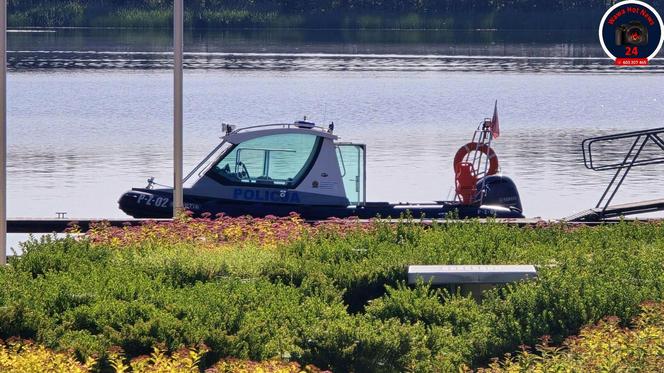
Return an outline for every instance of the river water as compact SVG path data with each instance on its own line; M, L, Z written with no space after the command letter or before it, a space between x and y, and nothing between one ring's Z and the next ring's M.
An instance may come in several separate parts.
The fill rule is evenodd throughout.
M185 168L190 168L217 144L222 122L242 126L298 120L305 116L323 126L333 120L342 140L367 143L367 200L420 201L451 198L453 183L452 159L456 150L470 139L479 121L492 115L494 100L498 100L501 135L494 145L504 174L516 180L527 217L558 218L594 206L611 174L587 170L583 167L580 143L587 136L664 126L664 64L656 59L648 68L616 68L603 54L593 33L515 33L491 31L319 31L305 30L239 31L188 33L186 37L185 108ZM163 184L171 184L172 110L171 40L168 31L58 29L9 32L8 127L8 217L55 217L55 211L66 211L69 218L126 216L117 208L117 198L130 187L143 186L150 175ZM655 166L632 170L616 202L662 197L660 183L663 167Z

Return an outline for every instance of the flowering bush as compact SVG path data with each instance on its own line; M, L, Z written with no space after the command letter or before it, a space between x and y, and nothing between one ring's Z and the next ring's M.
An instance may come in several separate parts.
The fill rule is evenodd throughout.
M486 369L480 369L478 373L531 372L651 372L661 371L664 364L664 303L645 303L642 307L642 312L633 322L634 329L622 328L617 317L608 317L593 326L584 327L578 337L569 337L561 347L550 346L547 338L543 338L542 344L538 344L534 353L525 348L514 356L508 354L502 362L495 361Z
M131 360L129 364L125 364L125 358L121 351L117 348L113 349L109 352L109 358L110 364L116 373L135 372L168 373L196 373L200 371L199 365L202 355L208 351L207 347L199 344L198 348L182 348L176 351L171 355L166 354L163 349L157 346L153 347L153 352L149 355L142 355Z
M246 217L232 218L221 215L214 219L207 217L194 219L185 216L168 222L162 222L150 221L137 226L113 227L102 222L92 227L87 236L94 245L108 245L121 248L129 246L152 244L177 244L190 243L206 247L216 247L252 243L271 248L280 242L290 241L300 236L309 227L296 215L284 218L275 217L257 218Z
M363 224L355 219L332 219L314 224L306 224L297 214L293 213L288 217L278 217L269 215L264 218L254 218L247 216L232 218L219 213L214 219L208 214L203 214L203 218L192 218L185 214L179 218L168 222L149 221L137 226L112 227L106 223L102 222L95 224L87 234L88 239L95 245L108 245L121 248L139 245L154 245L191 243L201 247L213 248L244 245L258 245L264 248L275 248L278 244L295 241L304 235L327 234L342 235L350 231L370 229L371 224Z
M12 339L5 343L0 340L0 371L4 372L39 373L47 371L51 372L74 373L85 373L93 371L98 368L96 359L90 358L83 364L79 363L71 353L55 352L28 340ZM161 347L154 347L151 354L137 357L126 363L124 354L117 348L112 348L108 351L110 367L114 373L132 372L137 373L197 373L201 371L199 364L202 356L209 350L204 345L200 345L196 348L182 348L169 355ZM312 365L301 367L297 362L286 362L275 360L270 360L259 362L235 359L224 359L205 371L208 373L326 373Z
M11 339L6 342L0 341L0 371L5 372L39 373L48 371L55 372L64 372L79 373L88 372L95 362L91 358L84 364L79 363L71 354L63 353L57 353L47 349L41 345L37 345L28 340Z
M285 362L277 360L270 360L261 362L257 362L234 359L229 359L227 360L222 360L213 367L207 370L206 373L325 373L311 364L304 367L295 362Z

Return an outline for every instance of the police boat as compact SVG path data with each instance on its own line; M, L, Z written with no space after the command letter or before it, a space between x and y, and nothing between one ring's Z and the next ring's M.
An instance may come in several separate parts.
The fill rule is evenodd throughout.
M450 216L461 218L479 217L522 218L522 206L516 186L510 178L498 174L499 162L490 142L497 136L497 117L494 111L494 118L484 120L475 131L472 141L460 148L455 157L454 168L456 196L454 200L411 203L366 202L366 145L343 142L333 133L334 123L325 129L305 120L289 124L269 124L238 129L224 124L224 134L220 144L184 178L184 196L185 208L197 216L206 213L234 216L287 216L293 211L305 219L316 220L337 217L373 218L378 216L395 218L408 211L413 217L442 218ZM135 188L120 197L119 206L122 211L136 218L167 218L172 216L172 188L159 186L150 178L145 188Z

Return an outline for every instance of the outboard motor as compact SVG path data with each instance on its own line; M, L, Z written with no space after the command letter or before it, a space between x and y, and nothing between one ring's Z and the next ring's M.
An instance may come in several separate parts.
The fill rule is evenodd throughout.
M478 181L476 185L477 193L475 200L482 200L482 205L494 205L506 207L519 212L523 212L522 206L517 188L515 184L510 178L505 176L492 175L483 178Z

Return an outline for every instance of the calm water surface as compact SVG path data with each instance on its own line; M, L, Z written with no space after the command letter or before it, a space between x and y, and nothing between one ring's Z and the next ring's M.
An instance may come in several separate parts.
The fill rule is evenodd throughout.
M333 120L343 141L365 142L368 147L368 200L419 201L451 198L453 183L452 159L456 149L469 140L478 122L492 113L494 99L499 101L502 135L495 144L503 172L517 181L527 217L557 218L593 206L611 175L586 170L581 163L580 142L584 137L613 132L664 126L663 65L657 59L649 69L616 69L604 58L592 35L586 40L576 40L565 34L513 35L487 31L465 32L236 31L187 35L187 68L185 75L185 168L191 167L217 144L222 122L243 126L296 120L305 115L323 126ZM168 32L114 30L56 30L52 32L17 32L9 34L10 64L8 111L9 127L9 217L54 217L56 211L67 211L69 217L124 217L117 207L117 197L132 186L143 186L150 175L166 185L171 183L172 82ZM662 167L633 170L616 202L662 197L659 185Z

